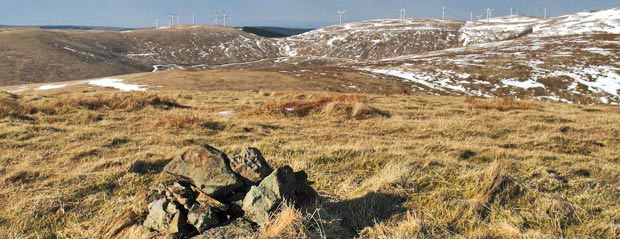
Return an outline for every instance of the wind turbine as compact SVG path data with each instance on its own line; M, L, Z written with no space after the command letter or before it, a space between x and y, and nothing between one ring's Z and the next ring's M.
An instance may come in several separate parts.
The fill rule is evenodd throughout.
M214 16L214 25L216 25L217 27L219 18L219 14L217 11Z
M180 25L180 16L176 16L177 18L177 25Z
M228 16L227 16L225 11L223 11L222 14L223 21L223 25L225 28L227 24L226 23Z
M544 8L544 19L547 19L547 8Z
M473 12L470 12L470 21L473 21Z
M171 13L166 14L168 15L169 21L169 27L172 28L174 24L174 15L175 14Z
M337 11L337 12L339 16L339 25L342 25L342 17L344 13L345 15L346 11L347 10L341 10Z
M490 19L492 15L492 13L494 10L495 9L487 8L487 22L490 22Z
M404 7L403 6L400 10L400 14L401 18L399 19L404 20L406 19L406 8Z
M442 7L442 20L445 20L445 12L446 8L444 4Z
M511 5L510 10L510 16L513 16L513 8Z
M195 25L197 23L195 21L196 15L197 14L193 13L192 18L192 25Z

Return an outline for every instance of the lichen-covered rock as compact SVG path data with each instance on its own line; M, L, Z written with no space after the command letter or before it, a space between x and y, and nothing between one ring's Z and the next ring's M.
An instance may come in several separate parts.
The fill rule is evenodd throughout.
M307 175L303 172L294 173L290 166L284 166L276 170L268 176L257 186L253 186L247 194L243 201L242 207L245 212L245 216L259 225L263 226L268 222L270 214L275 210L284 199L291 202L303 201L307 201L306 196L315 196L309 190L314 191L308 186L307 179Z
M193 239L218 239L241 238L252 238L254 231L252 224L248 221L242 218L237 218L229 223L229 224L207 230L200 235L190 238Z
M165 168L165 172L173 175L196 186L202 192L208 195L216 198L223 197L231 193L235 190L243 186L243 183L233 171L230 167L230 162L226 155L213 147L206 145L203 147L193 147L171 161Z
M258 149L249 147L251 148L246 148L234 154L231 160L231 166L233 170L245 179L252 184L257 184L270 174L271 174L273 170L268 164Z
M265 225L268 222L270 214L281 201L282 197L271 190L265 187L257 186L252 186L251 190L247 194L243 202L242 208L245 212L245 216L256 223L261 226Z
M220 219L215 210L209 206L205 205L195 204L189 211L187 218L189 224L193 225L196 230L200 233L217 226L221 223Z
M163 198L152 202L149 206L149 213L143 225L149 229L161 232L176 233L183 233L188 231L186 220L186 216L182 210L173 202L165 198Z

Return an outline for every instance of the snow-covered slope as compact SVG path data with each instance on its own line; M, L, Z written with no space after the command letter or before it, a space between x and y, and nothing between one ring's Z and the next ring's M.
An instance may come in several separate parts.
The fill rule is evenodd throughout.
M283 53L292 56L315 56L344 58L358 60L379 59L403 55L414 54L449 48L459 45L457 33L463 22L425 19L409 19L405 20L385 19L344 24L340 26L332 26L316 30L300 35L281 40L284 49Z
M514 39L520 37L536 37L561 36L587 34L620 34L620 8L613 8L604 10L596 11L583 12L547 19L525 16L509 16L494 18L488 20L470 21L466 22L463 27L459 30L459 38L463 43L464 46L475 44Z
M539 38L523 38L507 41L474 45L469 47L450 49L419 55L399 58L354 66L360 70L382 76L387 76L411 82L414 90L433 94L450 95L466 95L490 97L499 96L509 96L519 98L545 99L570 103L599 103L620 104L620 35L574 35L570 36Z
M534 26L532 37L549 36L559 36L581 34L620 34L620 8L614 8L605 10L589 12L584 12L553 18L540 22Z
M459 31L459 38L465 46L475 44L512 39L520 37L531 33L534 24L535 24L541 20L540 18L525 16L508 16L504 17L493 18L488 20L470 21L466 22L464 26Z

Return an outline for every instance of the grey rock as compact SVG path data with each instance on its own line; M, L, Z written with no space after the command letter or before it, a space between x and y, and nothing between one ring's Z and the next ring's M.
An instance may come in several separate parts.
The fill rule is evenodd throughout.
M245 213L245 216L259 225L264 226L269 220L270 214L277 206L281 201L281 196L272 191L265 187L256 186L252 186L251 190L248 193L243 201L242 209Z
M315 194L311 187L308 186L307 175L303 172L294 173L290 166L284 166L276 170L268 176L257 186L253 186L247 194L243 201L242 208L245 212L245 217L257 223L258 225L263 226L268 222L270 215L279 205L284 200L291 202L305 202L310 200L306 197L313 197Z
M206 145L203 147L193 147L174 159L165 167L164 171L196 186L202 192L208 195L216 198L220 198L230 194L235 190L243 186L243 183L233 171L230 167L230 162L226 155L213 147Z
M193 225L198 232L201 233L207 230L217 226L220 224L220 219L213 208L212 208L207 205L203 205L195 204L189 211L187 219L189 224Z
M274 171L268 164L258 149L249 147L251 148L246 148L234 154L231 160L231 166L233 170L245 179L252 184L257 184Z
M149 213L143 225L149 229L161 232L178 233L187 231L186 216L178 207L175 203L168 200L168 199L163 198L152 202L149 206Z

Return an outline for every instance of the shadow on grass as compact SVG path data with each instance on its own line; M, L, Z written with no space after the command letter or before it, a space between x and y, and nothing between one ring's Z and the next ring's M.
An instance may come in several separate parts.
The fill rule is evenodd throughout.
M342 227L346 228L350 234L347 238L356 237L361 230L367 227L371 227L388 219L395 215L401 214L407 212L403 205L405 198L398 195L382 193L375 193L373 192L361 197L342 201L326 203L324 207L330 214L339 218L342 219Z
M140 175L161 173L166 165L172 160L170 159L160 159L155 161L149 160L138 160L135 162L130 166L128 171L131 173L135 173Z

